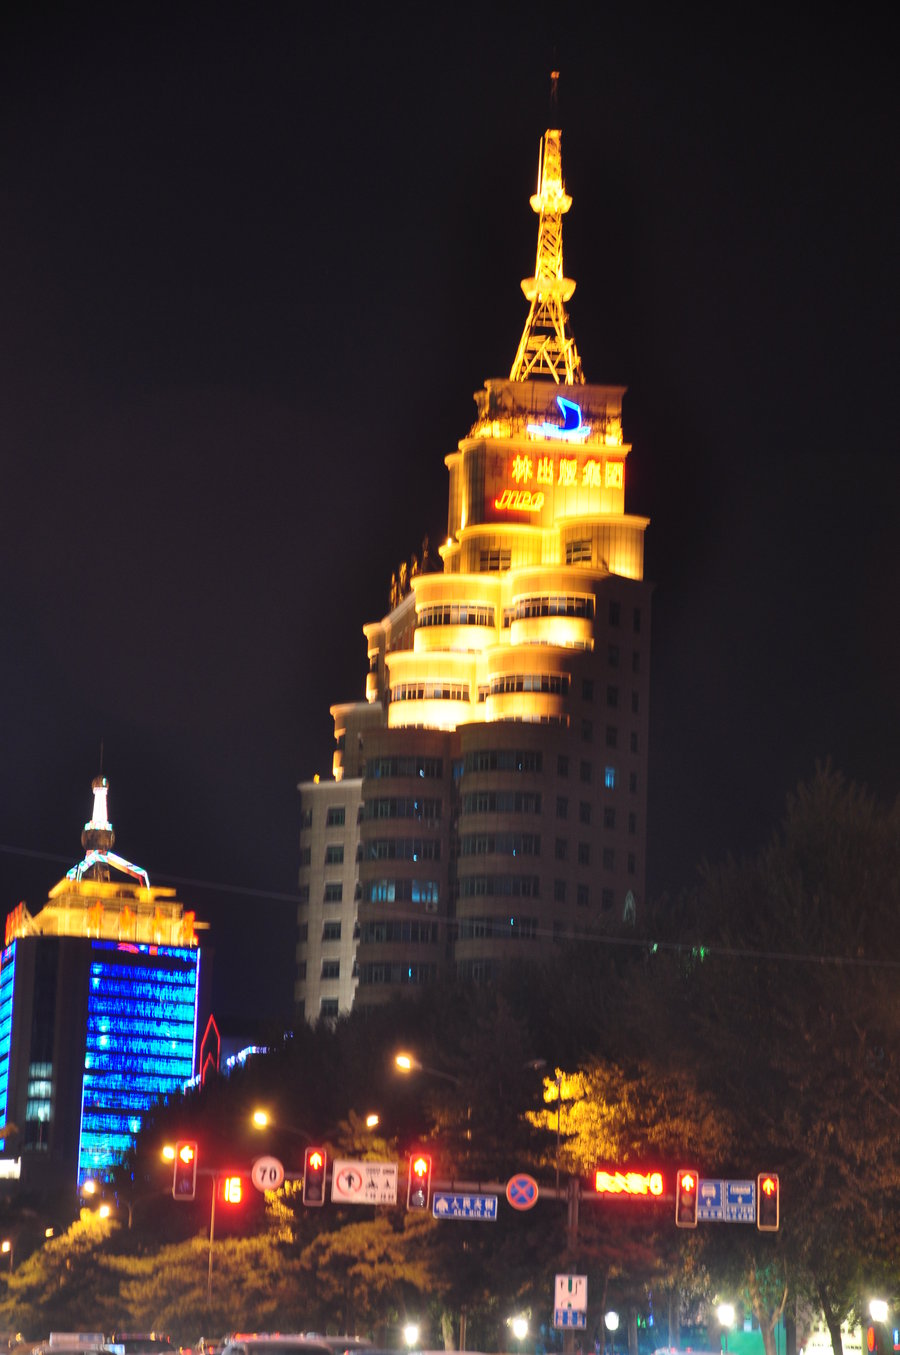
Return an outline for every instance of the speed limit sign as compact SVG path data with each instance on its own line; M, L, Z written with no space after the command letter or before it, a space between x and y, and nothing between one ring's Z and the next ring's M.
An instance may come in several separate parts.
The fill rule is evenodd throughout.
M284 1167L279 1159L269 1156L264 1156L254 1160L251 1171L252 1184L261 1192L277 1190L282 1184L284 1180Z

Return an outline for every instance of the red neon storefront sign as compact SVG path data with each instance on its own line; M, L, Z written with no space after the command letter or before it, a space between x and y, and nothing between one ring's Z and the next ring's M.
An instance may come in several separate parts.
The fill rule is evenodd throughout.
M661 1196L664 1188L662 1175L658 1172L647 1173L612 1171L598 1168L595 1172L595 1189L596 1193L623 1194L635 1196Z

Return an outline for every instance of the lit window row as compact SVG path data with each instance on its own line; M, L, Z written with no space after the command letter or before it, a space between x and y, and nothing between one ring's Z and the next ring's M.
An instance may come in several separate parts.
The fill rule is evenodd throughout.
M490 695L495 695L513 692L531 692L548 693L565 696L569 694L570 680L568 675L556 673L538 673L534 674L501 674L492 676L490 680Z
M511 611L513 619L519 620L537 617L558 616L578 617L593 620L595 613L595 600L593 595L565 594L534 594L517 598Z
M359 966L359 981L362 986L379 985L406 986L433 983L437 976L437 967L434 963L400 964L379 963L375 962Z
M391 701L398 702L414 700L447 700L469 702L469 684L439 681L429 681L398 683L390 688Z
M516 940L525 939L532 940L537 938L537 921L536 917L509 916L511 917L479 917L460 919L456 926L456 940L482 939L511 939Z
M495 624L495 609L490 606L464 603L425 605L417 614L417 624L424 627L444 625L471 625L494 628Z
M362 891L364 901L369 903L392 902L437 903L439 896L439 881L431 880L377 879L363 882Z

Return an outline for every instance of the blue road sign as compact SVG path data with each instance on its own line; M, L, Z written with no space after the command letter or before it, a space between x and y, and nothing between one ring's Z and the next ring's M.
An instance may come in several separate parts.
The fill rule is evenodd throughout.
M441 1192L434 1192L432 1209L433 1217L440 1219L456 1219L496 1221L498 1200L497 1195L465 1194L453 1194Z
M586 1328L586 1311L569 1308L554 1310L553 1328L559 1329Z
M698 1221L715 1221L752 1223L756 1221L756 1183L752 1181L728 1180L707 1180L701 1179L699 1183L698 1210Z

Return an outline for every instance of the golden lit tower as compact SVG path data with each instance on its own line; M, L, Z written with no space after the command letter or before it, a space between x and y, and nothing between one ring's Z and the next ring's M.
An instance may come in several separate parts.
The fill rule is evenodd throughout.
M562 218L572 205L572 199L565 191L562 175L560 129L547 129L541 142L538 167L538 191L530 199L531 207L539 217L537 252L534 277L522 279L522 290L531 305L510 375L510 380L523 381L534 376L550 376L556 383L575 384L584 380L575 340L567 331L568 316L565 307L575 290L575 282L565 277L563 269ZM558 73L554 72L554 88Z
M303 783L296 995L299 1013L311 1020L380 1001L448 974L475 983L491 982L503 965L539 959L554 944L580 944L632 921L645 899L646 826L651 586L642 578L645 518L626 512L627 463L631 450L622 433L622 386L586 384L564 307L575 286L562 272L562 219L571 202L563 187L559 129L550 128L542 138L538 191L531 201L540 218L535 276L522 285L532 305L510 378L490 378L475 395L476 417L468 432L444 458L449 474L447 536L440 548L397 566L386 616L364 626L369 663L364 700L334 705L335 745L332 783Z

